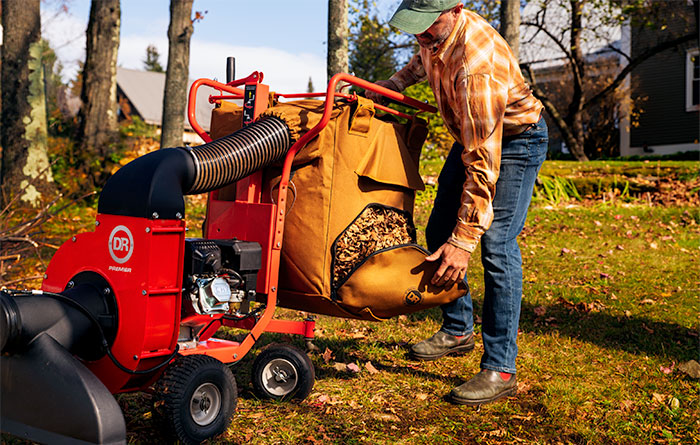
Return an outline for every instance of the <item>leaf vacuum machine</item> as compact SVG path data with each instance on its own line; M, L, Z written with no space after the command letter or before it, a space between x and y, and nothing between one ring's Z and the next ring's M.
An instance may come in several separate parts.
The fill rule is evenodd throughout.
M0 430L17 437L43 443L87 443L118 444L127 442L125 420L114 394L141 391L153 393L154 413L164 425L164 435L184 443L197 443L220 434L229 426L237 401L237 385L229 366L241 360L265 332L295 334L310 340L314 337L314 319L284 320L273 318L278 302L280 264L289 202L302 193L290 180L296 155L326 127L339 103L353 105L359 97L337 87L342 83L373 91L421 112L435 112L434 107L345 73L331 78L326 93L272 94L259 72L235 81L231 70L226 83L200 78L191 86L189 110L190 122L206 143L193 147L164 148L145 155L124 166L111 177L100 194L94 231L74 235L58 249L47 268L40 290L1 290L0 297ZM274 343L257 354L252 371L253 388L259 397L273 399L303 399L312 391L315 370L308 356L296 346ZM211 103L242 99L241 129L213 141L197 122L194 105L198 87L205 85L219 92L209 98ZM284 120L264 113L274 101L314 98L321 97L318 116L312 128L295 136ZM184 195L210 194L202 238L187 238ZM271 193L262 193L262 171L272 165L281 172ZM213 336L221 326L244 330L241 342ZM413 120L414 115L375 104L375 109ZM418 289L406 293L406 305L422 299ZM231 192L225 200L221 190Z

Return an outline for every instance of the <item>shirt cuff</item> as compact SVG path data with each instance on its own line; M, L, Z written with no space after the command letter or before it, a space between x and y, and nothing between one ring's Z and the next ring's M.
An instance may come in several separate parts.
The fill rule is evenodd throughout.
M397 74L396 74L387 79L390 81L396 86L397 90L397 91L402 92L406 87Z
M451 236L448 241L449 244L467 251L471 253L475 250L482 235L483 235L484 231L481 227L459 221L455 227Z

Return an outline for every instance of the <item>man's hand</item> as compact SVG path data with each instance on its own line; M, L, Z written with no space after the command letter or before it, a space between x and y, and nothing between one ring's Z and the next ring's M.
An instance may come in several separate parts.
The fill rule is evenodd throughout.
M377 103L381 104L385 103L387 99L386 97L375 92L370 90L365 90L365 97ZM381 80L374 83L375 84L389 89L395 91L399 91L393 81L389 80Z
M441 286L450 285L464 279L470 258L470 252L445 242L436 252L426 258L427 261L435 261L442 258L442 262L435 273L431 281L433 285Z

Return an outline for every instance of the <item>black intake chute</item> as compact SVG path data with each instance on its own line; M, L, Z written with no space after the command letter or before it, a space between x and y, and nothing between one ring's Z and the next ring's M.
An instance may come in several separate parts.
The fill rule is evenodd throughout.
M100 337L92 320L74 305L49 296L37 295L14 296L0 290L0 429L15 436L44 443L85 443L116 444L125 443L126 432L124 419L119 405L104 384L73 355L87 349L95 357L100 355L100 341L94 341ZM95 299L95 307L105 307L98 301L103 299L98 287L86 283L79 286L63 297L75 301ZM93 318L104 316L101 312L91 313Z
M288 151L292 139L287 125L279 118L268 116L230 135L194 148L170 148L158 150L136 159L120 169L109 179L100 196L98 207L98 213L159 219L180 219L184 217L184 195L204 193L229 185L278 160Z

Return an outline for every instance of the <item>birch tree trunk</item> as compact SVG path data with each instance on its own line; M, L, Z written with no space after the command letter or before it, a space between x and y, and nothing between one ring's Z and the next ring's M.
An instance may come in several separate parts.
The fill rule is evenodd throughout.
M80 112L80 125L78 134L84 169L91 187L102 185L108 176L103 167L105 158L113 149L113 145L117 139L118 122L116 93L117 89L116 77L120 27L120 7L119 0L92 0L86 38L86 59L83 70L83 81L81 94L82 104Z
M502 0L500 7L500 33L508 43L517 59L519 58L520 37L520 33L519 29L520 25L520 0Z
M173 147L183 145L184 120L187 99L189 75L190 40L193 32L193 26L191 17L193 0L170 0L170 23L168 31L169 49L163 104L162 121L161 147Z
M0 144L3 148L0 169L0 182L2 189L0 200L2 207L16 197L22 206L40 207L45 196L55 191L47 154L47 122L43 63L43 48L41 44L40 21L40 0L29 0L21 2L12 0L2 0L3 45L2 50L1 78L2 92L2 110L0 118Z
M348 71L348 37L349 33L348 26L348 0L328 0L328 41L327 64L327 73L328 81L335 74Z

